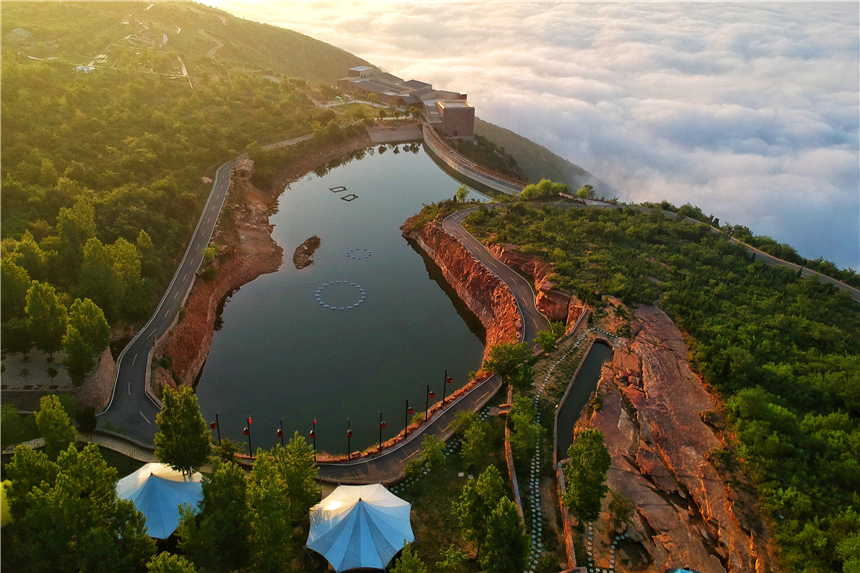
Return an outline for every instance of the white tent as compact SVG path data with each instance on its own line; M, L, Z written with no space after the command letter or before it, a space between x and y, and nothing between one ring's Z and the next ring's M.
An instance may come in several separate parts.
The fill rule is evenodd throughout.
M200 472L186 476L164 464L156 463L148 463L135 472L119 480L116 487L118 496L122 499L131 500L145 516L148 536L159 539L166 539L175 531L179 523L179 504L190 503L196 510L198 502L202 501L203 497Z
M325 557L337 572L358 568L370 568L383 569L403 547L405 542L412 542L414 538L410 522L411 504L393 495L381 483L363 486L340 486L331 494L310 510L310 529L307 546Z

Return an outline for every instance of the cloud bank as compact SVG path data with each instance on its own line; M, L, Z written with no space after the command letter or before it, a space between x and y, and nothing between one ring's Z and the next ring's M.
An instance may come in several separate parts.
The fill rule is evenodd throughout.
M231 13L289 28L339 46L398 75L469 93L480 117L528 137L585 168L614 187L623 201L666 200L679 204L690 202L730 223L743 224L795 247L805 257L823 256L843 267L860 268L860 25L859 4L739 4L705 3L682 4L474 3L244 3L224 1L215 4Z

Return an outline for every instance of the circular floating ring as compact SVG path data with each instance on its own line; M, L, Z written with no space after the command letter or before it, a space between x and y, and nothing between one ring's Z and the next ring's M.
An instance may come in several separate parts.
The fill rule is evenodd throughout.
M346 251L346 256L354 260L362 260L368 258L372 255L372 251L366 248L359 248L351 248Z
M336 281L325 283L316 290L315 299L318 303L328 309L344 311L352 309L363 303L366 297L366 291L358 284L344 280L345 281ZM330 306L329 304L325 304L321 294L324 288L335 284L341 284L347 286L351 286L358 290L359 296L358 300L350 305L345 306Z

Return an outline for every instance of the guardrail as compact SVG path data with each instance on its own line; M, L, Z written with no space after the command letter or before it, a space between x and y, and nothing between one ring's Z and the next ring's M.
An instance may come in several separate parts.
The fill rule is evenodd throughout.
M454 150L444 142L431 125L423 125L424 143L450 166L458 171L462 172L460 168L464 168L489 179L507 188L507 192L519 193L525 186L522 182L491 171L469 160Z

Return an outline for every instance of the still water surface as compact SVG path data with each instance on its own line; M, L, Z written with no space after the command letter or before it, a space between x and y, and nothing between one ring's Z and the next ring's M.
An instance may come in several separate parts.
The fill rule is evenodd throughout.
M210 420L220 410L221 436L246 442L242 432L246 419L252 416L251 437L253 447L271 447L279 441L275 433L281 418L287 440L297 430L306 437L313 420L317 420L317 450L344 453L347 448L347 418L351 420L353 451L377 443L380 410L387 424L383 440L403 429L406 398L418 413L424 411L427 384L441 397L444 368L453 378L448 394L466 384L468 372L480 368L485 332L480 322L456 296L430 259L401 236L400 225L426 203L452 197L459 184L437 166L423 151L407 152L401 147L397 155L391 149L344 164L321 177L312 174L288 187L280 197L278 211L269 221L275 225L273 237L284 250L284 261L278 272L259 277L230 296L224 307L221 330L215 332L209 356L196 387L202 412ZM294 250L314 234L322 240L310 266L298 271L291 261ZM318 303L316 290L328 283L318 294L333 310ZM340 198L350 192L359 197L349 203ZM348 189L337 194L329 188L344 186ZM469 198L485 199L473 191Z

